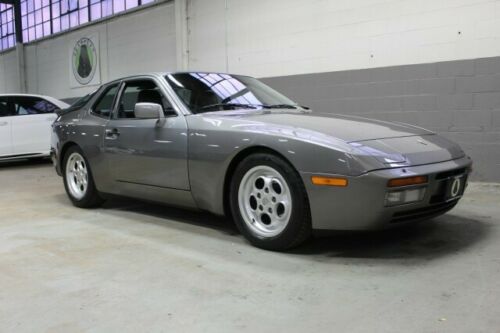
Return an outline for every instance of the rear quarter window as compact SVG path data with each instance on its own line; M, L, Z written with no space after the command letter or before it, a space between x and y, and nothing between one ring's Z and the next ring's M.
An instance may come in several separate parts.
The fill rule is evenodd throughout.
M91 112L95 115L106 118L109 118L111 114L116 96L118 91L119 83L112 85L105 88L102 93L92 107Z

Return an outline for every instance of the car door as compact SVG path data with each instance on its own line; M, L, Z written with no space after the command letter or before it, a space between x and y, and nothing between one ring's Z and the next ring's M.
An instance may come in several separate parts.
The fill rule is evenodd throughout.
M5 156L12 155L11 127L11 110L9 106L8 101L6 97L0 97L0 156Z
M13 154L16 155L39 153L48 154L50 150L51 125L57 117L55 113L58 107L42 98L29 96L14 96L8 98L13 109L14 117L12 117L12 138Z
M128 184L127 189L134 188L131 184L148 188L159 188L181 190L189 190L189 185L187 159L187 124L183 116L176 113L171 106L166 93L158 82L150 77L123 81L119 97L113 116L105 127L104 150L109 162L109 174L119 183ZM159 127L157 119L135 119L134 110L136 103L142 102L161 104L167 121Z

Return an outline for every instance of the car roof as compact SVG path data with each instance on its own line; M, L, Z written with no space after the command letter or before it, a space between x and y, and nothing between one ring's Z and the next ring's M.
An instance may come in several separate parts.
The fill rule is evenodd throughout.
M45 95L34 94L18 93L9 93L5 94L0 94L0 97L30 97L41 98L46 100L57 105L57 106L61 108L65 108L69 106L69 104L65 103L65 102L53 97Z
M249 77L248 75L234 74L221 72L211 71L203 71L192 70L188 71L179 71L153 72L149 72L132 75L119 78L110 81L104 84L107 84L105 85L119 81L131 79L139 77L147 76L151 76L159 78L167 75L180 74L198 73L203 74L212 74L231 75L244 76Z
M0 94L0 97L31 97L48 98L53 98L53 97L42 95L36 94L18 93L3 93L5 94Z

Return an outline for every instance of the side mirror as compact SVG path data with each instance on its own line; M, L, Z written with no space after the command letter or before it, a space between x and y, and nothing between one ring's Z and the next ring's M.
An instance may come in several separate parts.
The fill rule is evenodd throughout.
M157 126L162 126L165 122L165 118L163 108L160 104L152 103L136 103L134 109L134 114L136 118L141 119L157 119Z

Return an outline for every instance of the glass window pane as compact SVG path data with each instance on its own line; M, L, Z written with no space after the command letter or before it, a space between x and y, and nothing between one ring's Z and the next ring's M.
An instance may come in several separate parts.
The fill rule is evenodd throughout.
M89 21L88 16L88 8L83 8L85 9L80 9L79 14L79 20L80 18L79 24L83 24L88 22Z
M49 113L53 113L57 108L56 106L42 99L33 97L16 97L13 102L14 106L14 114L17 115L43 114Z
M108 16L112 14L112 0L102 0L102 17L104 17Z
M53 4L52 7L52 14L53 18L55 18L60 16L60 6L58 2L57 4Z
M135 7L138 6L138 0L126 0L126 9L130 9Z
M114 0L113 3L113 11L115 14L125 10L124 0Z
M61 14L64 14L68 12L68 4L67 0L62 0L60 4L61 4L61 9L60 7Z
M35 24L43 23L42 22L42 12L41 10L37 10L36 12L35 10Z
M112 110L113 102L119 86L120 85L116 84L106 89L92 109L92 112L100 116L108 118L110 115Z
M27 3L27 7L28 13L33 11L34 9L34 0L28 0Z
M42 10L43 21L46 22L44 21L49 21L50 19L50 7L44 7Z
M28 33L28 41L31 41L35 39L36 38L35 33L35 28L33 27L31 28L29 28Z
M57 18L53 20L52 25L53 33L57 33L60 32L61 28L60 30L60 18Z
M29 14L28 15L28 26L30 27L34 26L35 22L35 14L33 13Z
M69 10L72 11L77 9L78 7L78 0L69 0Z
M45 36L49 36L51 33L51 28L50 21L43 23L43 35Z
M36 29L36 38L40 38L43 37L43 27L40 23L40 25L37 25L35 31Z
M69 15L67 14L62 16L61 17L61 30L67 30L69 27Z
M70 15L70 25L71 27L75 27L79 25L78 14L78 12L72 12Z

